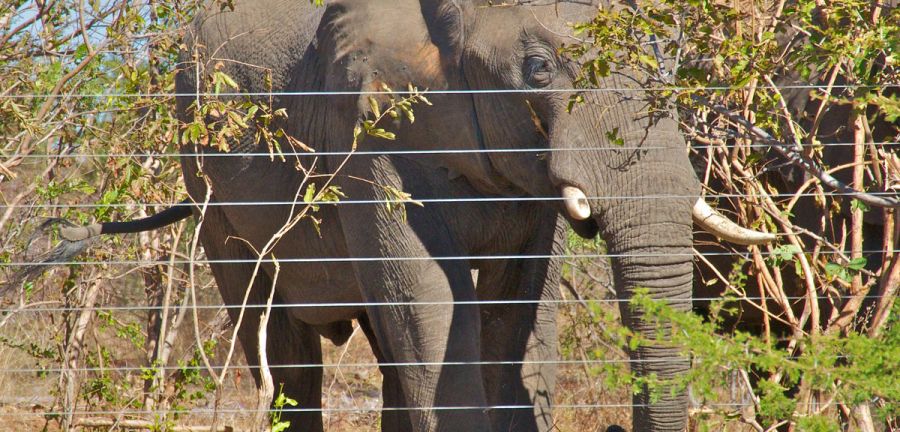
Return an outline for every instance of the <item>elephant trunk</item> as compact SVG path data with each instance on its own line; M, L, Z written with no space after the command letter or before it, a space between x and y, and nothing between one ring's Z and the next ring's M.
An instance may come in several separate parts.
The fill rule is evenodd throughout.
M614 276L617 282L620 309L625 325L651 343L639 347L629 353L632 371L639 377L652 376L664 381L671 380L686 372L690 366L690 358L679 353L679 349L663 341L659 346L654 342L662 335L664 339L668 339L672 325L646 320L642 310L632 308L629 302L636 288L646 288L653 299L663 301L676 311L689 311L691 307L692 264L690 256L691 248L682 246L657 246L646 243L638 245L635 239L630 244L610 247L610 253L616 256L613 260ZM663 386L659 399L651 402L651 396L646 387L633 397L633 413L634 431L681 431L685 429L687 398L684 392L673 394ZM662 225L630 234L634 238L658 236L671 233L672 225ZM686 235L690 235L690 227L686 227Z
M667 380L686 374L690 366L690 359L669 343L668 326L661 328L641 310L632 308L629 302L638 288L647 289L651 298L663 301L677 311L690 311L692 290L692 216L700 194L700 184L688 159L685 142L676 122L670 117L652 118L646 115L646 106L632 100L624 101L612 93L598 92L587 96L585 105L569 116L561 116L550 123L550 146L599 147L596 151L573 152L557 151L551 154L548 165L551 181L561 191L560 209L580 235L593 235L599 230L611 255L616 289L624 323L645 340L661 340L659 344L649 343L630 352L635 375ZM634 397L633 422L635 432L683 431L686 425L687 393L663 388L660 394L651 396L646 389ZM614 79L608 84L627 87L629 83ZM589 202L586 211L581 203L584 198ZM619 143L611 142L614 135Z
M622 317L625 325L648 342L630 352L632 371L639 377L655 376L658 380L669 381L687 372L690 367L690 357L681 354L680 349L669 343L672 325L647 318L643 310L633 308L629 302L637 289L646 289L652 299L662 301L677 311L691 311L692 291L692 222L691 209L696 201L688 191L695 190L694 178L682 175L662 176L659 170L649 170L660 184L671 184L656 191L653 199L621 199L605 208L597 202L600 209L595 218L606 240L612 263ZM646 387L634 397L633 419L634 431L681 431L685 429L687 412L687 397L684 391L672 393L671 387L663 386L653 400Z

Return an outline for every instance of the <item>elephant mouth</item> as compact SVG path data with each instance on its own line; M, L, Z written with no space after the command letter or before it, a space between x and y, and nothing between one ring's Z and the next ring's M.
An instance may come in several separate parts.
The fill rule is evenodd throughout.
M567 215L565 215L568 222L576 234L585 239L592 239L596 237L599 231L599 226L593 217L583 220L576 220Z

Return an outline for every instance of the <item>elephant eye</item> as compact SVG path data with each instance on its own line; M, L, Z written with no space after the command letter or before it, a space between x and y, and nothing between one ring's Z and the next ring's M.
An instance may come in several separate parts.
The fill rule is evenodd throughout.
M525 83L531 87L536 88L543 88L551 83L554 70L554 66L551 60L540 56L530 56L525 59L523 67L523 74L525 79Z

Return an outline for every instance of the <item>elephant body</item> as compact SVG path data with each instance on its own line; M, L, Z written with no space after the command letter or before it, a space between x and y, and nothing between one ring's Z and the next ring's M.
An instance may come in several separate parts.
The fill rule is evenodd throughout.
M547 430L550 426L550 401L556 368L553 364L440 366L444 362L550 360L556 357L555 301L559 293L560 263L552 259L414 260L425 257L548 255L561 253L563 228L556 210L535 202L462 202L407 206L404 216L388 212L383 204L323 205L314 216L322 221L318 229L305 220L289 231L273 251L274 258L323 261L280 263L276 288L277 303L290 304L352 304L348 306L274 308L269 327L268 359L270 364L322 364L319 334L341 344L350 336L350 319L359 319L381 363L426 363L420 367L383 367L385 407L478 407L470 410L422 411L384 411L384 430L487 430L493 424L493 430ZM323 17L341 7L316 8L297 2L267 0L237 4L234 12L215 12L200 19L194 44L211 61L225 61L224 71L236 80L243 92L268 92L258 67L270 68L274 91L318 91L351 89L381 73L398 80L437 89L450 87L444 81L402 76L402 67L356 76L353 63L375 63L349 51L343 60L323 62L320 50L351 48L323 46L313 30L342 25L359 26L374 13L366 2L349 2L359 13ZM183 157L184 177L193 200L202 204L210 184L212 204L258 202L291 203L304 178L290 158L285 163L250 155L233 157ZM350 198L386 199L379 187L388 185L420 199L487 197L463 177L422 156L354 156L341 173L371 180L377 185L340 178L335 181ZM290 205L211 206L204 211L201 240L210 260L255 260L257 255L238 239L244 239L258 251L291 216ZM359 97L277 96L273 107L287 109L286 132L321 151L348 151ZM273 368L274 380L305 409L321 408L321 368ZM254 263L211 264L225 304L241 305ZM410 136L436 133L405 126L397 142L375 143L363 150L421 148ZM259 309L248 309L239 336L248 353L255 352ZM249 304L263 303L276 273L272 265L254 281ZM319 412L302 412L287 416L296 430L321 430L322 424ZM454 301L529 299L536 303L501 307L453 306ZM325 174L341 163L343 157L322 157L314 167L305 156L299 162ZM237 142L231 152L266 153L266 143ZM190 93L197 80L188 67L179 80L179 93ZM535 409L494 410L488 414L481 406L531 406ZM438 105L461 103L462 98L430 97ZM399 261L345 261L350 258L395 257ZM458 135L451 117L441 133ZM427 123L428 112L416 110L417 124ZM435 58L423 58L426 68L439 67ZM479 270L478 287L473 286L470 269ZM181 110L187 114L191 100L181 99ZM187 146L185 153L214 151ZM360 306L365 302L401 305ZM259 364L255 355L248 355L249 364ZM355 83L332 83L340 79L362 81ZM432 302L422 306L408 306L409 302ZM316 145L335 142L335 148Z
M421 0L335 0L320 9L298 0L236 0L234 11L211 10L199 17L188 40L177 84L179 109L184 121L192 121L196 94L212 70L222 70L257 101L269 102L288 113L272 125L323 154L269 158L269 143L254 141L251 134L231 143L228 156L209 146L184 145L182 162L187 189L195 203L210 203L202 213L201 240L226 305L241 305L249 286L248 304L263 303L274 283L276 304L305 305L273 308L269 324L268 363L321 365L320 335L342 344L350 334L349 320L358 319L381 365L385 408L382 420L385 431L522 431L550 429L557 348L555 313L560 267L565 221L583 237L603 236L613 257L614 280L622 300L642 286L677 310L691 309L691 209L700 191L673 115L649 108L639 73L617 69L600 84L615 91L585 92L584 103L566 112L579 65L558 55L560 46L571 41L567 23L591 19L598 6L579 2L528 2L495 8L485 1ZM383 126L397 133L396 141L366 137L349 159L343 158L354 142L354 126L375 116L367 93L412 85L433 90L518 90L511 93L429 93L433 106L415 106L416 123L396 122ZM326 187L325 175L340 170L332 183L349 197L336 205L321 204L314 216L322 221L318 228L304 218L278 241L272 254L281 265L266 264L250 286L257 253L297 210L287 204L302 198L309 184ZM307 411L286 413L296 430L321 430L321 367L272 369L274 380ZM666 392L652 401L646 391L635 396L634 431L677 431L686 427L686 394ZM630 353L636 372L669 379L688 369L690 361L673 347L643 346ZM247 353L255 352L260 309L249 308L238 333ZM650 340L667 331L650 324L621 301L624 322ZM405 206L405 216L383 204L392 190L403 190L426 204ZM280 94L284 92L332 92L321 95ZM385 104L385 95L375 95L375 104ZM281 149L292 150L290 141L280 141ZM470 274L478 269L477 285Z

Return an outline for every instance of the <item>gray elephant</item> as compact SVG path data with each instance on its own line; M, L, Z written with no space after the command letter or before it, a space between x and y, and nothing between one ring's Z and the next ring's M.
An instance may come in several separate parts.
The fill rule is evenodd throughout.
M688 160L684 139L671 115L648 109L642 76L630 70L616 70L600 84L615 91L584 92L585 102L566 112L579 65L558 55L560 46L574 41L567 23L591 19L598 7L587 2L537 2L491 7L487 1L425 0L338 0L318 9L298 0L235 1L235 11L211 12L197 19L177 86L179 94L197 91L196 60L219 65L246 92L333 92L327 95L275 95L273 104L289 113L277 126L326 156L282 162L268 158L268 145L248 139L233 144L228 158L207 146L184 146L183 167L186 186L194 202L211 201L202 217L201 240L226 305L241 304L249 285L249 303L263 303L277 272L270 264L250 284L256 254L291 216L290 205L245 205L256 202L291 203L304 183L302 169L319 175L341 169L334 181L349 198L344 203L320 207L321 227L301 222L280 239L272 255L280 259L275 302L310 307L275 307L269 323L268 363L321 365L320 335L341 344L348 336L350 319L359 319L384 373L384 410L384 431L521 431L550 429L557 347L555 313L560 267L565 221L584 238L602 234L611 255L618 295L626 301L639 286L680 311L691 308L692 264L692 216L717 235L741 242L761 242L772 238L736 227L698 200L699 184ZM393 124L396 141L367 137L345 165L340 154L351 151L354 126L373 113L365 92L404 87L409 83L438 92L428 96L434 106L416 108L416 123ZM321 430L321 367L272 369L273 377L303 410L285 413L296 430ZM680 431L686 427L687 396L666 394L652 402L646 391L634 397L634 431ZM691 362L674 348L645 347L630 352L636 372L669 379L687 370ZM420 199L456 199L408 207L403 219L382 203L395 188ZM238 335L247 352L255 352L259 309L250 308ZM623 302L621 311L627 325L653 340L659 331ZM177 101L185 120L192 119L192 96ZM188 214L182 207L158 219L166 221ZM97 225L69 237L110 231ZM484 93L448 92L444 90L504 90Z

